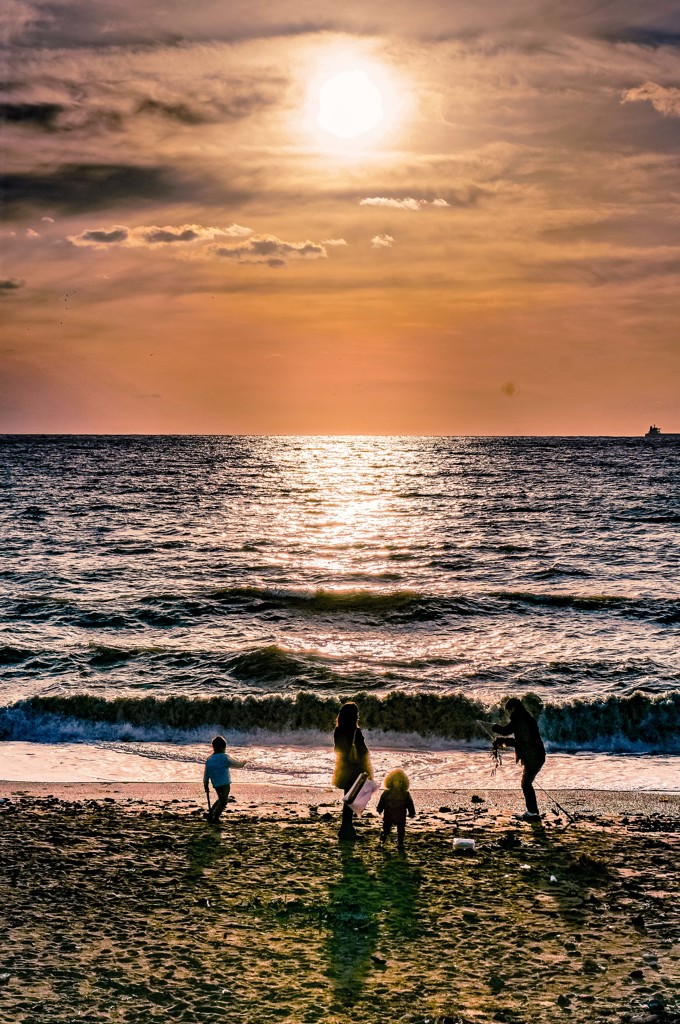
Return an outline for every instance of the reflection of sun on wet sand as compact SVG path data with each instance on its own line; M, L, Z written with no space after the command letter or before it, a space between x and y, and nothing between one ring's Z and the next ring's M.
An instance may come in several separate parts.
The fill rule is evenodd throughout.
M551 812L540 826L516 825L508 815L518 796L493 793L494 804L472 803L469 793L449 794L449 810L414 793L423 811L408 830L406 854L379 849L377 818L362 823L363 841L340 849L337 842L338 803L311 801L303 791L271 792L267 801L240 790L220 829L210 828L182 790L137 790L124 787L62 790L59 799L34 786L21 795L16 784L1 787L8 798L0 804L0 900L4 942L0 965L0 1020L16 1022L139 1022L143 1021L260 1022L456 1022L641 1021L668 1024L680 1021L680 873L680 796L564 795L580 817L565 829ZM456 835L476 839L475 855L455 855L451 842Z

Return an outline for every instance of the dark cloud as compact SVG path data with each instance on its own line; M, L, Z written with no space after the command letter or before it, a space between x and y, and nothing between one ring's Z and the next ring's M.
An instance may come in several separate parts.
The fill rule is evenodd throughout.
M45 207L75 214L93 210L131 204L155 204L161 202L183 202L188 195L200 195L203 200L227 205L244 201L248 197L242 192L229 191L228 186L217 185L209 181L190 181L166 167L145 167L121 164L65 164L54 168L7 174L0 179L0 195L7 212L15 215L30 211L34 207Z
M24 124L47 131L55 130L57 119L63 110L63 105L54 103L12 103L0 102L0 121L9 124Z
M253 237L241 244L233 246L217 246L211 251L217 256L243 263L261 263L273 267L280 267L291 261L298 260L324 258L328 255L326 249L322 244L314 243L308 240L303 242L287 242L271 235Z
M622 42L657 49L664 47L676 48L680 47L680 28L673 30L641 26L631 28L621 30L615 35L604 36L609 42Z
M23 280L15 278L10 278L6 279L0 279L0 294L9 293L23 287L25 283Z
M129 236L127 228L115 228L109 231L99 230L89 230L84 232L81 237L83 242L97 244L117 244L126 240Z
M123 119L120 111L100 107L88 109L81 106L58 103L2 102L0 106L0 122L24 126L51 133L69 133L81 131L101 129L111 131L119 131L123 126Z
M318 14L313 5L307 17L299 12L299 3L290 3L290 11L281 10L266 0L247 3L238 0L230 6L229 17L225 18L222 0L202 0L201 4L187 4L180 0L147 0L142 4L132 5L122 0L108 0L95 4L88 0L54 0L33 8L31 16L15 26L14 38L27 47L82 48L125 46L181 46L189 42L239 42L252 39L290 37L335 30L347 25L345 19Z
M278 102L278 97L274 95L267 95L260 91L246 92L235 94L227 100L215 100L201 104L195 103L162 101L151 98L142 99L137 108L137 113L157 115L190 126L235 121L245 118Z
M171 229L159 229L150 231L144 234L145 241L152 244L164 243L187 242L194 241L201 237L199 233L190 227L185 229L174 231Z
M679 33L677 0L619 0L615 1L572 0L561 4L551 0L516 0L509 4L494 0L458 0L454 5L435 0L376 0L368 6L364 0L346 0L340 5L322 5L315 0L232 0L225 18L223 0L201 0L201 4L188 4L180 0L150 0L134 5L122 0L54 0L30 6L30 13L18 14L13 35L25 46L60 48L132 46L180 46L188 42L237 42L335 32L368 36L389 35L425 40L454 38L467 41L488 32L491 24L498 33L513 34L520 45L538 45L539 38L559 31L572 36L592 36L653 46L678 45L674 41ZM528 43L526 36L531 35L535 43Z

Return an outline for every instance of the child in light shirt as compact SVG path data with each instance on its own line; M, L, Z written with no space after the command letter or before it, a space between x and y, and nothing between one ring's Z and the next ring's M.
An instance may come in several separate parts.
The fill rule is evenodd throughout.
M226 740L221 736L216 736L212 741L213 754L206 759L203 781L206 794L209 794L209 786L211 782L218 797L208 814L208 822L217 823L228 801L231 783L230 768L243 768L246 763L232 758L226 753Z

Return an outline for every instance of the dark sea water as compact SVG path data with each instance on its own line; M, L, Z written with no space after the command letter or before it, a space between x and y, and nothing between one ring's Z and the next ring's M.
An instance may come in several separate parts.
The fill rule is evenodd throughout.
M272 731L327 730L341 697L361 693L362 717L369 729L451 740L480 739L479 719L492 720L506 695L533 693L543 701L542 730L555 748L679 752L680 741L680 439L321 437L5 437L0 440L0 732L6 740L73 738L77 722L80 738L140 736L189 736L204 727Z

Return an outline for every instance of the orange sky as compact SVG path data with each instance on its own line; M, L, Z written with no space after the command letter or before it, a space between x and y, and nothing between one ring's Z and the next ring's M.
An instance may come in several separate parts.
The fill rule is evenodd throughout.
M117 0L34 3L12 0L2 29L8 70L1 100L6 177L0 282L0 432L640 434L653 422L680 432L680 212L680 16L675 3L564 4L521 2L346 4L333 13L322 3L138 4ZM340 69L363 69L381 91L387 119L349 143L320 128L316 120L318 87Z

